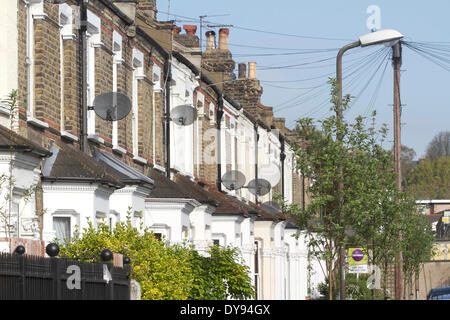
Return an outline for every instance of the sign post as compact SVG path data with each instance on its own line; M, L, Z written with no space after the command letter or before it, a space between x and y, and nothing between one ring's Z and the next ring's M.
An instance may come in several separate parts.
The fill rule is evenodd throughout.
M367 254L364 253L361 248L349 248L348 250L349 272L350 273L357 273L355 274L364 273L368 273L368 259Z

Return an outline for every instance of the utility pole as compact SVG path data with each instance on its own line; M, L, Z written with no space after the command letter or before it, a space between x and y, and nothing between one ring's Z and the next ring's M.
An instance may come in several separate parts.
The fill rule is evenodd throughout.
M401 110L400 87L400 79L401 73L400 69L402 61L402 53L401 42L399 41L392 47L393 51L392 60L393 58L394 76L394 158L396 177L397 190L402 191L401 161ZM402 252L399 252L396 258L395 273L395 300L402 300L403 290L403 261ZM400 232L397 237L399 241L403 238Z

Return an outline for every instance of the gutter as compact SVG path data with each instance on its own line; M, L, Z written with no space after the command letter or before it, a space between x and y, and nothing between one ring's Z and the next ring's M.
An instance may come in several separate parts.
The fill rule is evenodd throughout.
M166 169L166 175L170 180L170 121L170 102L171 98L170 93L170 84L172 79L171 70L171 64L172 62L170 57L165 61L164 68L164 72L166 77L165 84L165 114L164 118L165 124L164 139L165 137Z
M48 176L44 176L40 178L42 181L51 182L84 182L97 183L118 189L122 188L125 186L117 183L113 183L112 181L105 179L100 178L82 177L60 177Z
M222 180L221 182L222 174L222 167L221 169L222 164L221 139L221 123L224 111L223 110L223 97L221 94L218 99L218 106L216 115L217 127L217 156L218 160L217 167L217 183L216 181L217 188L219 192L222 191Z
M88 0L82 0L80 4L80 34L81 44L82 68L82 109L81 144L81 148L82 152L87 153L87 147L88 143L87 134L87 74L87 12Z
M0 146L0 150L3 151L11 151L28 152L33 153L43 158L50 157L52 154L52 152L44 150L40 150L37 148L29 146Z
M285 151L285 141L284 137L280 134L281 153L280 152L281 170L281 192L283 200L285 199L285 188L284 183L285 185L285 160L286 156Z

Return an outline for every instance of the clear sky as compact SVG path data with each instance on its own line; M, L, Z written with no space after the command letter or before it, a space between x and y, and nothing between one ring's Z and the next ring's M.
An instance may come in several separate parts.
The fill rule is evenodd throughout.
M369 6L374 5L380 9L381 29L396 29L405 35L405 40L417 43L439 42L438 46L446 46L440 53L447 54L450 62L450 0L435 0L431 2L411 0L334 0L312 1L286 0L277 1L235 0L157 0L158 20L175 20L176 25L193 24L199 25L199 16L206 15L202 28L203 35L208 30L218 30L217 25L230 25L229 48L236 63L255 61L257 65L257 76L263 87L262 104L273 107L275 116L286 118L286 124L291 128L298 117L307 116L319 119L329 115L329 87L326 83L329 77L335 77L335 57L339 48L346 44L357 40L358 36L369 33L367 22L370 16L366 11ZM402 120L402 144L415 149L418 158L424 155L428 144L439 131L450 130L450 72L426 59L410 48L404 47L401 82ZM349 121L357 115L368 115L373 110L377 111L377 124L386 123L390 131L386 148L390 147L393 140L393 76L389 48L377 46L349 50L344 58L344 92L355 96L355 102L345 114ZM437 53L429 48L424 48L426 52ZM197 35L201 32L198 26Z

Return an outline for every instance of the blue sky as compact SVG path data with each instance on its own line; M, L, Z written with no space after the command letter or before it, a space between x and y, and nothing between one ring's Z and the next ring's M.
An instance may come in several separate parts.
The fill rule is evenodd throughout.
M319 119L331 114L328 110L329 87L326 83L327 79L335 73L335 56L339 47L356 40L359 36L370 32L366 24L369 14L365 13L369 6L374 5L380 7L381 29L396 29L405 35L405 40L415 42L450 42L450 0L436 0L429 2L406 0L353 0L337 1L333 0L311 1L286 0L282 1L230 0L215 1L195 0L157 0L158 20L176 20L176 25L193 24L199 25L199 16L206 15L203 31L219 29L207 25L230 25L229 47L236 63L253 61L257 62L257 76L263 87L262 103L273 107L275 116L286 118L286 125L292 126L296 118L304 115ZM424 155L428 144L438 132L450 129L450 73L404 46L401 83L402 117L402 144L415 149L418 158ZM390 147L393 139L393 110L393 79L389 48L377 47L358 48L348 52L344 58L344 92L355 96L355 102L345 114L349 121L357 115L367 115L376 109L378 126L385 122L390 130L386 148Z

